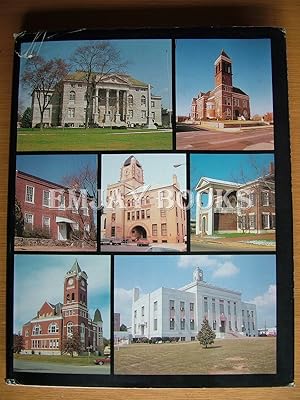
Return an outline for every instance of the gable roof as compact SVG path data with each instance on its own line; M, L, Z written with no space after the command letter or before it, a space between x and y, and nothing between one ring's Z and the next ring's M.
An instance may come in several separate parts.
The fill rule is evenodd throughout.
M113 73L111 74L102 74L104 79L104 77L111 77L115 76L120 78L124 80L129 84L133 86L138 86L147 88L148 84L139 80L135 78L130 75L122 73ZM75 72L69 73L64 80L67 81L85 81L86 73L85 71L77 71ZM92 74L93 77L101 75L100 73L94 72Z
M246 93L239 88L235 87L232 88L232 89L234 93L242 94L243 95L248 95Z

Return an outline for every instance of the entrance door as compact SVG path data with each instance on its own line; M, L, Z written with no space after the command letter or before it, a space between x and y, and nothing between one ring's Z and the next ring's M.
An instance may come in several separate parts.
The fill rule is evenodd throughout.
M225 321L221 321L220 331L221 333L225 333Z
M202 220L202 233L206 233L206 217L203 217Z
M141 335L144 336L144 325L141 325Z
M65 223L59 223L58 226L58 240L67 240L67 224Z

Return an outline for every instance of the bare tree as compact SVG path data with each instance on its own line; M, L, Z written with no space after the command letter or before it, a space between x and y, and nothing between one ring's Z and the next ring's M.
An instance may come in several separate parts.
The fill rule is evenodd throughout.
M54 89L58 89L60 81L68 74L68 66L63 59L52 59L48 61L39 56L35 56L25 62L26 64L24 72L22 76L23 85L32 91L37 98L40 114L40 129L43 130L44 113L50 103L52 94Z
M79 71L83 72L86 85L86 100L85 129L91 124L92 105L94 92L97 84L106 77L114 73L121 73L127 67L127 62L122 62L121 59L120 52L108 41L98 41L96 42L92 42L86 45L78 47L71 58L73 66Z

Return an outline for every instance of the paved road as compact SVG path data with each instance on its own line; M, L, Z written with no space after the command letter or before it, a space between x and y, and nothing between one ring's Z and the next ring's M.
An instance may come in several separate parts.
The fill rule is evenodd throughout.
M145 246L129 245L123 244L121 245L113 245L115 246L109 245L101 245L101 251L106 252L113 252L111 253L118 252L145 252L150 247Z
M19 360L14 360L14 370L17 372L22 372L45 373L53 373L76 374L110 374L110 366L106 365L100 366L96 365L88 366L81 366L65 364L53 363L34 361L23 360L17 359Z
M178 124L176 128L177 131L176 136L176 148L180 150L273 150L274 146L273 127L271 126L253 128L249 128L236 132L232 132L217 130L209 130L201 128L196 125L183 125Z

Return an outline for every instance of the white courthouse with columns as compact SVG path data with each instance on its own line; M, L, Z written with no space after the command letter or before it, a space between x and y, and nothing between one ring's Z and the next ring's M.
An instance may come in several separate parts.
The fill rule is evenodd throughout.
M218 287L207 283L203 279L203 272L198 266L193 273L193 278L191 282L179 289L161 287L150 293L140 295L140 291L137 287L133 289L132 317L132 330L133 338L145 337L149 338L158 337L175 337L182 341L191 341L196 340L198 332L201 328L203 320L207 319L217 338L230 338L246 336L258 336L256 306L242 301L240 292Z
M162 125L162 101L160 96L156 96L151 93L151 85L138 80L126 74L113 74L102 76L95 74L95 80L92 103L90 110L89 120L96 126L103 127L115 127L128 126L133 127L136 125L145 126L149 128L155 128ZM78 71L67 76L67 77L57 89L55 88L47 95L46 104L48 103L47 107L44 113L43 122L45 127L55 126L78 127L83 127L85 123L85 116L87 108L86 94L87 86L85 79L85 72ZM32 109L33 113L32 122L32 127L36 127L40 122L40 118L41 114L38 102L38 97L43 101L43 93L35 90L32 94Z

